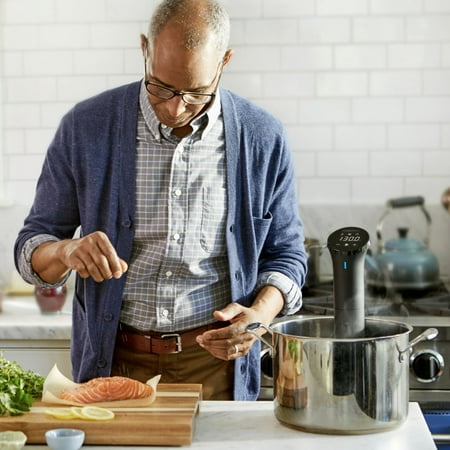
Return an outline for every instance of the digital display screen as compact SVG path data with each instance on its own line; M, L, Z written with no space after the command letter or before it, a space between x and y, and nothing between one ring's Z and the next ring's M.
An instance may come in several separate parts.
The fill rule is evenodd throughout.
M338 252L351 253L358 252L364 249L369 243L369 236L366 230L356 227L347 227L336 231L329 236L328 241L328 247L333 249Z
M346 233L342 233L339 239L340 242L358 242L361 240L361 236L359 234L353 235L355 234Z

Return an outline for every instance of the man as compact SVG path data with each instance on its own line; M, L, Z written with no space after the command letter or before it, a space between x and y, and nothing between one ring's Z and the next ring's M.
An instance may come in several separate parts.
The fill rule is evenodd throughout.
M97 376L118 374L144 380L161 372L161 382L202 382L204 399L255 399L259 391L259 342L245 328L252 321L269 325L277 315L295 312L301 305L301 291L306 269L302 224L297 212L293 166L281 124L261 109L226 90L218 89L220 75L233 54L228 48L229 20L225 11L213 0L164 0L152 16L148 36L141 36L145 80L108 91L75 106L63 119L47 153L32 209L17 239L15 249L16 265L25 280L35 284L56 285L64 283L72 270L77 273L73 305L72 358L74 380L81 382ZM79 227L80 238L73 237Z

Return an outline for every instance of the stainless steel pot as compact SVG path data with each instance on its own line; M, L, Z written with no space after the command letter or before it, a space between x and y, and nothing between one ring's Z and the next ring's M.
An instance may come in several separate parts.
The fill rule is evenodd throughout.
M359 434L383 431L397 426L404 421L408 413L409 391L409 351L418 341L435 338L437 329L429 329L409 343L408 337L413 328L409 325L397 322L377 319L365 319L365 336L356 338L335 338L334 317L316 317L311 318L297 318L277 322L267 328L258 323L249 325L247 329L270 347L272 351L275 417L281 422L306 431L334 434ZM272 343L255 332L261 326L272 335Z
M312 238L305 238L304 245L308 256L307 263L308 268L305 283L305 287L314 287L320 284L320 261L324 245L320 244L319 240Z

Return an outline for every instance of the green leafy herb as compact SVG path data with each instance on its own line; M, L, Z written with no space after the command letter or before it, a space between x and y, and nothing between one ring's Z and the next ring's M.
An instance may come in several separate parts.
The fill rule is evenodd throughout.
M24 370L18 363L9 361L0 355L0 415L10 414L11 415L20 415L29 410L32 404L36 398L42 395L44 377L31 370Z

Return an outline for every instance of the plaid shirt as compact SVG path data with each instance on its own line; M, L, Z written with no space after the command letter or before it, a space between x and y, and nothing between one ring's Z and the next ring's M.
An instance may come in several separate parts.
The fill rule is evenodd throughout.
M170 134L172 130L161 125L149 103L145 88L141 87L137 130L137 177L135 239L124 292L121 321L140 330L170 331L194 328L213 321L212 311L223 307L230 302L229 276L225 242L226 201L226 167L223 123L220 111L220 98L216 98L211 107L192 122L193 132L182 140Z

